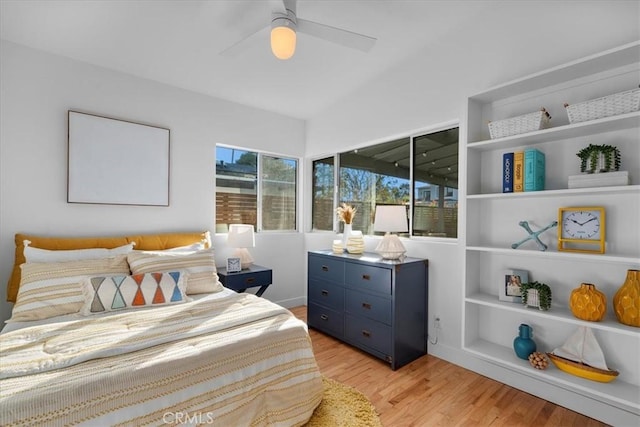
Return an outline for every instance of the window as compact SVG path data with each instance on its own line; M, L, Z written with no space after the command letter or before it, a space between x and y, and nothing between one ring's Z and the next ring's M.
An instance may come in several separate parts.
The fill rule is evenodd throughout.
M340 164L339 173L339 203L346 203L355 207L357 211L353 224L353 229L362 230L363 234L373 234L373 220L376 205L381 204L393 205L398 204L408 205L410 201L410 138L401 139L354 150L349 152L340 154L339 159Z
M312 192L313 196L312 213L312 230L324 230L333 231L335 175L334 156L326 158L320 159L313 162Z
M449 237L457 238L458 176L458 126L418 135L409 136L339 154L337 164L333 156L313 161L313 196L312 221L314 230L334 230L335 207L343 202L358 208L352 228L369 235L373 234L373 222L376 205L406 205L410 212L411 236ZM338 196L334 196L334 170L338 168ZM338 223L338 232L342 232L342 224Z
M222 146L216 146L216 232L227 232L229 224L235 223L252 224L257 231L289 231L297 229L297 180L298 168L296 159L273 156L241 149Z
M414 236L457 237L458 177L458 127L418 136L413 138L414 163L413 168L414 177L413 182L413 203L412 230Z

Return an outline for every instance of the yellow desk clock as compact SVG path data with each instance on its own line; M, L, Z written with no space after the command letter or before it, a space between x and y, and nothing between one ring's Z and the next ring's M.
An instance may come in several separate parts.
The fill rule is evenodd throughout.
M589 207L567 207L559 208L558 217L558 250L561 251L587 253L597 253L601 254L605 253L605 208L601 206L593 206Z

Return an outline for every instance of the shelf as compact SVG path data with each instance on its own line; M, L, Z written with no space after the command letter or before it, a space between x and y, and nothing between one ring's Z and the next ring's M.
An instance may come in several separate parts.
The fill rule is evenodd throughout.
M476 340L471 345L465 346L465 350L471 352L484 359L537 379L598 400L636 414L640 414L640 387L624 382L620 377L609 383L594 382L564 373L551 364L546 370L535 370L527 361L517 358L512 349L483 340Z
M636 266L640 267L640 257L627 255L615 254L591 254L567 252L561 252L553 250L541 251L530 249L513 249L509 247L477 246L467 246L466 250L472 252L483 252L504 255L524 257L534 257L575 261L600 262L614 264L622 264Z
M563 197L575 195L594 194L616 194L636 193L640 192L640 185L628 185L624 186L594 187L583 188L567 189L522 192L503 193L471 194L467 196L467 199L495 199L518 198L529 198L552 197Z
M501 138L476 142L467 142L467 149L471 150L482 151L505 149L526 145L530 146L550 142L562 143L562 140L572 138L581 137L619 130L632 128L640 126L640 112L634 112L625 114L584 122L549 128L538 131Z
M561 106L566 99L583 100L636 84L640 65L640 40L530 75L486 90L467 99L466 124L461 153L467 187L463 192L464 250L464 312L463 347L470 355L489 363L482 368L508 383L511 377L514 385L545 399L559 403L612 425L635 424L640 414L640 373L639 369L640 329L619 323L611 310L602 322L587 322L574 317L565 301L556 301L548 312L501 300L488 284L496 281L497 269L509 265L563 279L558 294L568 295L570 283L578 283L583 275L593 274L599 277L620 269L640 269L640 252L637 244L640 197L638 136L640 129L640 111L571 124ZM503 319L529 318L559 332L582 326L591 327L605 342L614 342L617 350L616 367L622 374L610 383L599 383L568 374L552 366L542 372L532 368L527 361L517 358L501 330ZM512 250L509 231L503 225L517 223L523 214L536 224L547 223L550 214L564 205L605 205L611 222L607 232L607 254L598 254L557 251L554 247L541 252L532 244ZM635 180L633 185L567 189L568 176L575 170L575 153L589 141L606 142L625 149L623 169ZM500 179L502 153L522 150L528 147L536 147L547 153L547 191L501 193ZM558 107L551 114L564 115L549 128L502 138L488 139L487 120L511 116L550 104Z
M640 41L636 41L596 54L585 57L574 61L502 84L471 97L476 102L487 103L506 98L518 93L527 93L541 88L553 86L571 80L589 76L640 62Z
M521 304L501 301L494 295L483 293L476 293L465 298L466 302L524 314L528 316L574 324L577 326L586 326L591 328L638 338L640 334L640 329L619 323L611 312L602 322L593 322L585 321L575 318L568 307L557 307L552 305L551 309L547 311L543 311L525 307Z

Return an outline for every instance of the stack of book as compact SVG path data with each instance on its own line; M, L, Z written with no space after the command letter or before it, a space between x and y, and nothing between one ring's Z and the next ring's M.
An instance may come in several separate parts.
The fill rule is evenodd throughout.
M529 191L540 191L545 189L545 157L544 153L537 149L533 148L529 148L522 151L503 153L503 184L502 189L503 193Z
M574 175L568 177L568 188L571 189L577 188L600 187L613 186L630 185L630 179L628 171L617 171L615 172L603 172L599 173Z

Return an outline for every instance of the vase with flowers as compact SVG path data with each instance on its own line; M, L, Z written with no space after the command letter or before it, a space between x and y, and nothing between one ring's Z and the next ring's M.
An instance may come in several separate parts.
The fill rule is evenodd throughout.
M357 209L354 207L345 203L343 203L335 210L339 220L344 223L343 236L343 247L346 248L347 246L348 240L352 230L352 223L356 213Z

